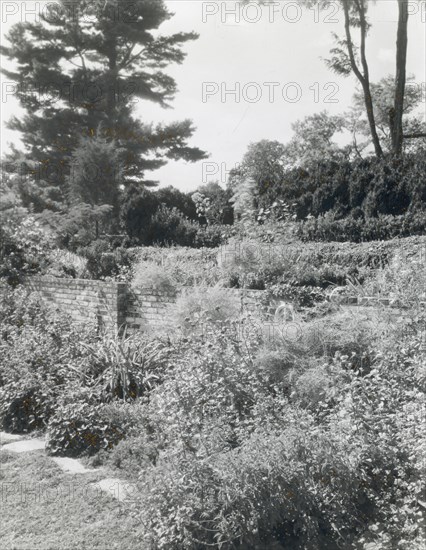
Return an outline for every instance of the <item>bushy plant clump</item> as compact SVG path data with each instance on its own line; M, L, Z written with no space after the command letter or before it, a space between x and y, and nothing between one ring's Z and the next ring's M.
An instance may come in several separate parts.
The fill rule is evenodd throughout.
M48 452L53 455L78 456L85 455L91 456L103 449L110 449L124 438L125 434L122 428L112 423L102 404L89 402L80 396L80 400L58 404L54 415L50 420L47 431L47 442L46 447Z
M13 432L26 432L55 425L55 452L79 452L84 444L71 442L60 450L60 443L68 441L69 420L73 415L77 426L95 400L97 405L94 409L94 417L87 416L87 430L94 429L99 416L98 405L118 399L134 399L150 390L162 377L161 366L166 348L161 342L150 341L119 334L96 334L95 326L76 326L67 316L54 311L39 301L36 295L20 287L13 289L6 285L1 288L0 341L0 421L3 429ZM101 448L99 441L93 448ZM78 400L81 406L81 412L76 404Z
M84 353L80 344L82 340L89 341L95 337L90 327L76 327L65 317L57 315L41 304L37 298L18 286L15 291L3 286L1 290L2 312L0 319L1 332L0 345L0 417L4 429L20 432L45 427L54 409L56 400L69 383L79 378L84 361Z
M213 286L220 281L221 273L216 261L217 249L196 249L181 247L145 247L132 250L137 257L132 272L132 283L135 288L146 288L158 286L160 282L164 280L164 286L173 288L188 286Z
M125 280L131 265L132 255L123 246L115 247L105 239L98 239L93 241L88 245L77 249L78 255L85 259L86 270L85 271L85 278L107 280Z
M54 241L52 233L43 228L36 220L33 216L15 217L3 213L4 217L1 221L0 228L0 278L5 280L10 284L14 286L18 285L22 281L25 276L41 272L49 265L48 259L50 254L54 247Z
M420 223L422 210L424 210L426 201L424 181L425 167L425 160L422 152L400 158L389 157L381 159L371 157L351 162L324 160L317 162L306 168L295 168L284 172L273 185L259 186L258 205L265 208L280 199L292 205L300 221L310 215L316 218L329 213L348 220L348 230L352 222L350 218L364 218L367 226L371 220L372 225L365 235L375 226L375 218L382 216L398 216L406 215L406 223L410 225L409 218L418 211L417 221L411 226L413 230ZM406 235L404 225L394 227L397 236ZM391 221L387 230L391 235L393 231ZM378 236L372 238L383 238Z
M369 548L374 542L380 548L388 548L402 540L418 549L424 536L422 494L424 487L421 458L425 443L421 425L424 408L424 352L420 351L421 334L410 337L399 334L401 346L394 350L379 352L367 366L360 361L364 350L351 351L336 332L334 345L350 353L336 352L309 360L310 354L294 358L294 347L282 345L259 362L255 357L255 349L259 343L239 341L219 333L197 343L196 350L191 343L168 380L154 391L145 411L151 430L163 450L155 463L140 471L140 487L148 487L134 507L147 527L145 543L152 548L195 548L221 544L224 548L251 547L271 548L278 544L287 549ZM277 365L284 369L283 376L277 376ZM371 350L377 345L370 334Z

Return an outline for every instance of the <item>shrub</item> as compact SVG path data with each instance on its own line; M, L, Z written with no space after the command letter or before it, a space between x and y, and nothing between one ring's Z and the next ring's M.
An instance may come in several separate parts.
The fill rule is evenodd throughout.
M34 381L29 382L20 382L12 382L0 388L0 416L2 429L10 433L22 433L45 428L52 413L54 401L49 387L42 388Z
M177 281L171 269L167 269L166 266L157 264L152 262L143 261L139 261L134 270L132 282L132 287L135 289L142 288L149 288L168 293L173 293L176 291Z
M302 241L315 241L360 242L378 240L389 240L398 237L405 237L413 235L426 235L426 217L424 211L414 211L403 215L398 216L386 215L379 215L378 217L363 219L355 219L351 217L342 219L334 219L333 214L329 214L316 218L312 218L304 222L300 222L297 226L296 234Z
M309 368L300 373L293 382L293 393L292 398L296 400L299 405L306 408L318 409L319 404L323 401L330 401L342 387L342 381L345 378L346 370L337 360L336 362L324 363Z
M404 346L378 356L369 374L358 370L347 356L336 356L332 362L307 369L296 380L291 403L276 390L275 397L268 392L264 377L253 374L252 349L245 351L228 340L212 338L187 355L185 361L178 364L173 376L155 391L149 406L149 417L157 433L162 432L168 445L156 463L140 472L142 493L136 507L146 528L144 542L149 547L194 549L211 545L251 548L273 548L277 544L286 549L308 550L358 547L367 549L378 543L380 548L396 547L402 540L415 549L424 534L422 500L424 485L421 457L425 443L420 425L424 407L424 388L419 387L418 370L424 359L424 353L419 354L420 332L416 337L404 340ZM223 434L219 445L215 439L218 429ZM336 334L336 348L341 345Z
M275 350L265 347L258 350L254 359L254 368L263 372L265 377L269 382L273 386L284 383L288 389L290 385L290 374L295 365L295 358L285 350Z
M172 245L174 244L182 246L193 246L196 237L198 225L186 219L180 211L175 208L171 209L161 204L160 206L152 217L150 223L148 236L144 241L145 244Z
M194 246L197 248L215 248L219 246L226 241L227 234L222 225L214 225L198 226L194 241Z
M50 254L49 261L49 268L46 270L48 274L57 277L85 278L89 275L87 269L88 259L67 250L56 249Z
M151 269L161 278L163 271L165 279L170 279L173 285L184 286L215 286L220 280L222 275L216 263L216 251L207 249L195 249L179 247L159 248L161 247L146 247L137 249L136 248L134 253L138 258L135 263L134 274L134 282L143 287L149 286L144 282L146 267L154 265L159 267ZM155 283L155 274L152 278Z
M279 199L293 205L299 220L309 215L320 217L328 212L349 218L354 211L356 217L362 216L366 218L366 223L375 216L384 215L398 216L424 209L426 199L424 182L425 164L424 155L419 153L396 159L391 157L380 159L371 157L351 162L340 162L325 160L314 164L306 169L300 168L291 169L284 172L273 186L267 185L259 189L259 202L261 206L268 207Z
M108 451L102 451L92 459L92 465L96 467L103 465L122 470L126 478L137 478L141 470L146 469L155 464L158 458L159 450L157 446L153 444L145 434L131 436L118 442L118 444Z
M131 255L126 249L121 247L113 248L107 240L99 239L91 242L88 246L78 248L77 252L82 257L86 259L87 273L88 278L97 279L111 279L109 278L121 279L125 278L126 273L130 268L132 259Z
M77 456L84 455L92 455L103 449L110 449L126 436L122 429L110 421L109 417L102 404L95 404L78 400L71 402L66 402L58 405L48 424L46 450L53 455Z
M37 273L44 270L48 264L48 256L54 245L52 234L45 229L30 215L23 219L10 219L8 223L2 223L0 230L0 278L4 278L10 284L15 286L21 282L26 275Z
M96 337L92 327L76 327L68 317L54 313L34 295L19 287L14 290L3 288L1 293L2 311L0 318L0 419L5 429L16 431L29 431L46 425L55 407L56 400L69 384L82 379L84 368L84 351L81 345L82 340L89 342Z
M252 548L264 544L263 548L272 548L279 542L287 549L326 549L337 548L337 539L344 536L355 515L355 506L360 490L355 468L343 445L329 438L326 433L317 433L312 419L301 412L287 410L287 423L279 433L263 429L254 433L237 449L212 455L206 460L196 460L190 456L174 458L141 476L142 485L150 486L150 492L142 494L145 505L141 512L142 520L147 527L146 541L160 548L180 547L194 549L215 544L219 545Z

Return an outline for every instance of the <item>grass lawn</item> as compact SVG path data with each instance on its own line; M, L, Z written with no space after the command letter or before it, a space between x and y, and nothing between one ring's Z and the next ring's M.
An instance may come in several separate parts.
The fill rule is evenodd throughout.
M0 506L0 549L5 550L81 550L143 549L137 535L142 530L139 522L127 513L125 505L90 484L106 476L99 472L87 474L72 475L65 473L48 457L41 451L19 454L0 450L0 480L2 491Z

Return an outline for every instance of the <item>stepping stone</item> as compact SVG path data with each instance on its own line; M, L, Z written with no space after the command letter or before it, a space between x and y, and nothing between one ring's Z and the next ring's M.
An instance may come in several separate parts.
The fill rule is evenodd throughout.
M78 459L65 457L52 457L53 461L65 472L73 474L77 474L90 473L100 471L97 469L87 469Z
M45 440L43 439L34 438L34 439L16 441L2 446L2 449L18 453L27 452L38 450L45 450Z
M11 434L6 432L0 431L0 444L4 444L9 442L21 440L23 436L16 434Z
M116 478L107 478L97 482L95 485L100 489L105 492L109 494L121 502L136 494L135 493L136 485Z

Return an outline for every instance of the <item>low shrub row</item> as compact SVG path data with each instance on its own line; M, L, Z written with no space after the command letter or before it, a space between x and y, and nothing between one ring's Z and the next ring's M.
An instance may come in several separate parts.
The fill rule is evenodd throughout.
M348 217L340 219L335 219L334 214L328 214L297 223L296 236L304 241L343 242L364 242L382 240L386 241L392 239L426 234L426 212L421 209L398 216L386 215L378 215L377 217L361 218Z

